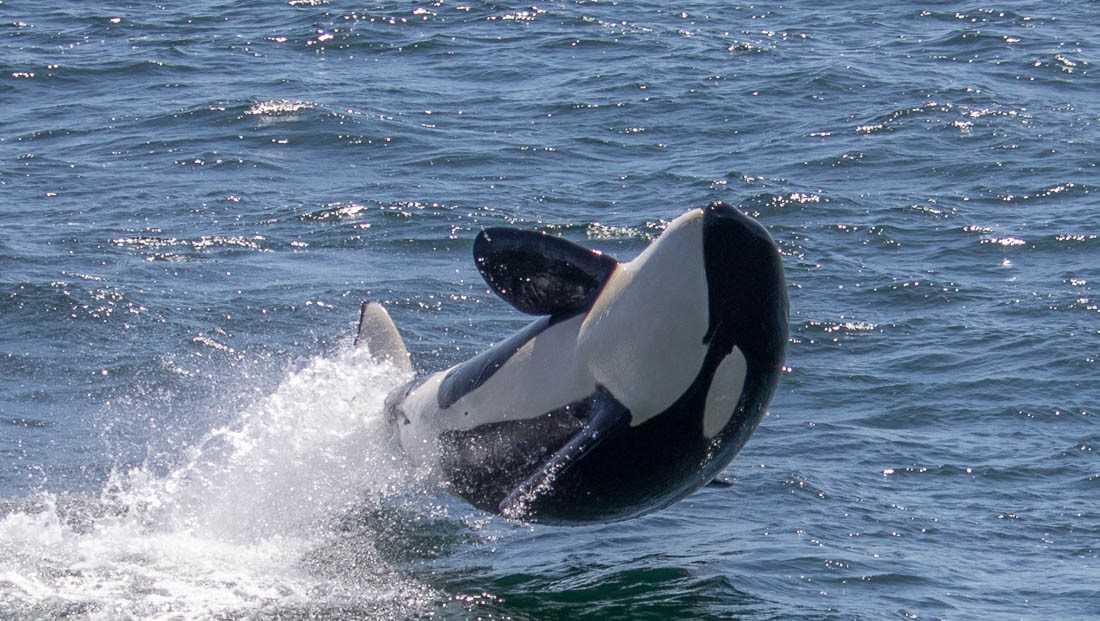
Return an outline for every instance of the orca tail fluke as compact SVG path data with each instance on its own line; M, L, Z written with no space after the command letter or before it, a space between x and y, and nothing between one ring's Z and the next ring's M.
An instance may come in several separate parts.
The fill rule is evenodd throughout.
M389 361L404 372L412 372L412 366L410 356L402 338L389 314L381 304L371 301L367 301L362 304L359 321L354 344L356 348L365 347L372 358L378 361Z

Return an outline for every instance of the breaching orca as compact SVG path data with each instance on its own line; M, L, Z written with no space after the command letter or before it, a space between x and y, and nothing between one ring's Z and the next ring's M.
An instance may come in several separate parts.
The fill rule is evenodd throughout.
M762 225L727 204L716 203L681 215L633 261L622 262L555 236L508 228L485 228L472 245L476 266L492 290L519 311L539 317L522 330L470 360L400 387L386 399L386 414L406 455L435 466L452 492L479 508L532 522L572 523L623 520L665 507L711 481L730 463L762 418L781 371L788 331L788 303L780 252ZM408 352L386 311L376 303L366 303L361 314L357 343L365 343L373 357L389 358L402 369L411 370Z

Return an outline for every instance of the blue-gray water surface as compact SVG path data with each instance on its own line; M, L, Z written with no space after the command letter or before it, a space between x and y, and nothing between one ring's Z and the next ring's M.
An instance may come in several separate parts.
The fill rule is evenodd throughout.
M315 0L165 2L0 1L0 617L106 619L486 618L537 619L731 618L746 619L1083 619L1100 617L1100 113L1100 6L1095 2L623 2L583 0L538 3ZM768 416L724 476L733 486L707 488L665 510L628 522L580 528L521 525L476 512L392 457L378 419L382 400L401 375L350 350L358 303L368 297L388 305L422 371L445 369L522 326L526 320L488 292L469 259L472 239L483 226L511 225L559 235L624 259L637 255L672 217L713 200L728 201L762 221L783 249L792 310L787 365Z

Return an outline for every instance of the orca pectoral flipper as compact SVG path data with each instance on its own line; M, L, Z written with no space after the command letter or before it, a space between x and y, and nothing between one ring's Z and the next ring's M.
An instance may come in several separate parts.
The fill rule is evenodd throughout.
M583 458L619 428L627 426L630 420L630 411L603 387L598 387L592 398L588 417L583 426L565 445L544 462L538 470L515 488L499 505L498 511L506 517L522 519L528 512L529 507L541 497L552 492L556 480L568 471L572 465Z
M477 268L494 292L521 312L534 315L556 315L571 314L588 309L618 264L613 258L564 239L536 232L502 227L493 227L481 231L474 242L473 252Z
M354 344L356 348L365 346L374 360L389 360L402 371L411 372L412 366L409 354L402 338L390 316L383 306L376 302L364 302L361 307L360 316Z

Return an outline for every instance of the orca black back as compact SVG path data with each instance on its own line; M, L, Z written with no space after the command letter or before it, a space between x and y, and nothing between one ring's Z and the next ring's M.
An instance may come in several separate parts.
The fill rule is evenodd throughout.
M529 500L528 512L546 522L576 522L622 520L671 504L706 484L727 467L762 419L781 373L788 332L788 303L780 253L763 226L724 203L713 203L704 213L704 259L706 266L710 323L705 340L710 347L693 384L669 409L636 427L629 427L607 437L603 445L557 477L552 489ZM743 352L747 365L745 381L735 411L721 431L711 439L704 434L702 416L716 368L735 346Z

